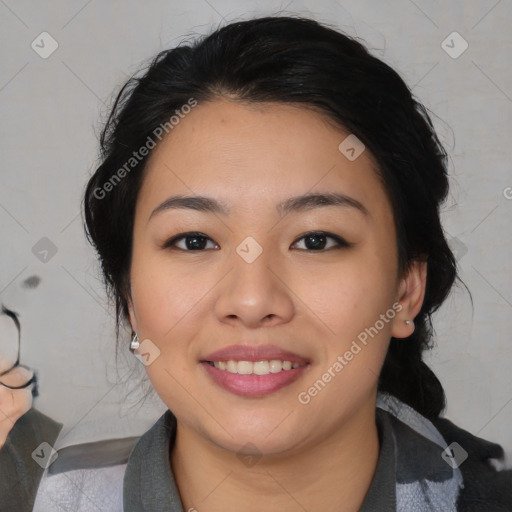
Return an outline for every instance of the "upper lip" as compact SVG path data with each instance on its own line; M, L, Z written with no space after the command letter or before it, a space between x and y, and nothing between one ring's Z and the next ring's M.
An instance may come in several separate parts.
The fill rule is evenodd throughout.
M226 361L230 360L239 361L250 361L252 362L268 360L274 360L289 361L293 363L305 364L309 362L307 359L297 354L274 345L246 345L238 344L222 348L211 353L200 360L203 361Z

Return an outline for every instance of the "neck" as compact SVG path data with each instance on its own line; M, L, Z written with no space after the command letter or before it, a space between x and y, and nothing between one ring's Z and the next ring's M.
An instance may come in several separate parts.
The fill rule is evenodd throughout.
M257 512L264 510L279 510L284 512L302 510L321 510L325 512L357 512L361 507L374 475L379 455L379 441L375 418L375 403L359 410L357 415L317 442L294 449L293 453L265 456L249 467L242 465L236 454L220 448L185 426L178 421L175 444L171 454L171 464L184 509L188 511L213 512L240 511Z

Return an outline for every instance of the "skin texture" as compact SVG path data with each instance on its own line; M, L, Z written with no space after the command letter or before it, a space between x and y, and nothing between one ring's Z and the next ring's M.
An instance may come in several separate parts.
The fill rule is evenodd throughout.
M321 115L305 108L279 104L251 105L222 99L196 106L152 152L136 206L131 273L130 323L141 340L149 339L161 352L145 369L156 391L178 419L177 439L170 458L185 510L212 511L253 510L289 510L358 511L370 486L378 459L379 443L375 419L377 380L391 337L408 337L415 326L404 324L419 312L425 291L426 264L413 262L407 274L399 277L394 222L389 200L375 170L376 164L368 149L351 162L337 148L348 134ZM299 380L265 397L241 397L216 386L199 362L209 352L238 343L253 345L273 344L307 358L311 363ZM364 329L371 326L398 301L402 308L306 406L296 398L327 371ZM370 213L366 216L351 207L330 206L279 216L275 205L289 197L314 192L339 192L358 200ZM227 216L190 210L168 210L147 219L161 202L174 194L210 196L227 204L232 210ZM204 250L189 250L184 239L168 247L162 247L172 236L195 230L207 236ZM353 246L339 248L329 237L325 248L315 250L309 238L300 238L310 231L324 231L340 236ZM235 250L250 235L264 249L259 258L248 264ZM260 458L249 467L236 455L249 442L243 453Z
M7 437L17 420L31 408L33 399L31 392L32 384L25 388L13 390L1 385L0 386L0 449L4 446ZM7 374L1 377L1 380L12 386L16 386L24 384L30 377L30 373L24 367L16 367Z

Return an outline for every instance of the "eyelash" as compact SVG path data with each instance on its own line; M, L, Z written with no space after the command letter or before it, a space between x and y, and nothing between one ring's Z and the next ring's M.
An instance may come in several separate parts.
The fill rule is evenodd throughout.
M325 252L329 250L336 249L349 248L353 245L337 235L323 231L311 231L302 235L294 241L292 245L294 245L301 240L309 237L320 236L333 239L338 244L337 246L319 250L309 249L300 249L301 251L314 252ZM184 252L202 252L206 249L198 249L194 250L186 249L182 249L174 246L177 242L187 238L203 238L212 241L209 237L199 232L188 232L186 233L182 233L173 237L165 242L161 247L164 249L178 250Z

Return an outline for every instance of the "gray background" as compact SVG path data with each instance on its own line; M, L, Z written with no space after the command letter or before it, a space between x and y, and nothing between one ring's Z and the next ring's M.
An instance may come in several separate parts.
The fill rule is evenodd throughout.
M445 388L448 399L447 418L478 436L501 443L507 452L507 466L512 466L512 289L510 221L512 203L512 176L510 169L512 110L512 71L510 65L512 42L512 4L511 0L435 1L321 1L257 2L189 0L185 2L155 1L28 1L0 0L1 67L0 72L0 145L1 155L0 220L2 240L0 248L0 301L20 313L23 331L22 362L39 369L41 395L34 406L65 424L63 444L143 433L166 409L154 393L145 403L140 401L147 386L142 365L126 351L115 367L113 315L107 304L93 250L84 239L79 205L86 180L97 162L97 134L114 95L124 81L158 51L176 45L182 38L205 33L225 22L261 15L299 13L336 25L349 34L364 39L372 52L397 69L421 101L436 114L435 126L450 155L451 194L443 213L443 222L460 263L461 277L473 293L474 309L464 288L457 288L435 318L437 328L436 347L427 357ZM59 43L55 52L43 59L30 45L45 30ZM38 287L29 286L34 274L42 278ZM458 56L466 40L469 48ZM45 39L45 52L50 48L50 39ZM462 38L449 36L455 30Z

